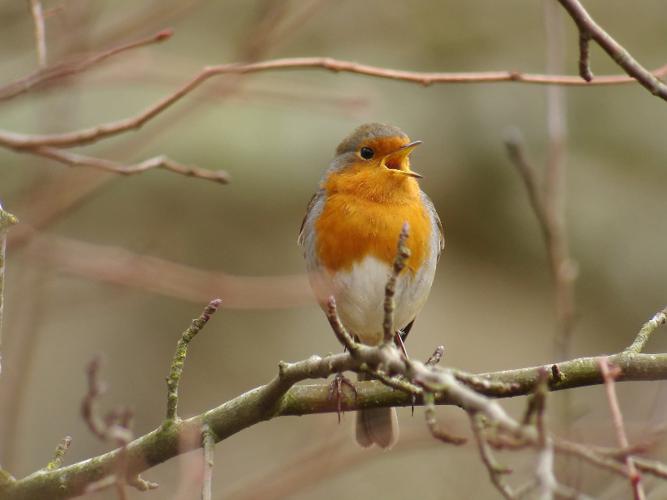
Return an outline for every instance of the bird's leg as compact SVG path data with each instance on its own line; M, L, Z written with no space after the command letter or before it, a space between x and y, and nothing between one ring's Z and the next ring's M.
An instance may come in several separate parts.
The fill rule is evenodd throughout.
M355 401L357 397L357 391L352 381L344 376L342 372L338 372L335 376L329 387L329 391L328 396L329 400L336 398L338 422L341 422L343 387L346 386L354 393ZM355 342L359 342L359 338L355 334L354 338ZM347 352L347 347L344 347L344 352Z
M395 344L399 347L403 354L406 359L410 359L409 358L403 339L403 332L400 330L395 332Z
M353 391L356 401L357 395L357 391L353 384L342 372L338 372L329 386L328 398L332 400L335 398L337 406L337 410L338 422L340 423L341 419L343 388L346 386Z

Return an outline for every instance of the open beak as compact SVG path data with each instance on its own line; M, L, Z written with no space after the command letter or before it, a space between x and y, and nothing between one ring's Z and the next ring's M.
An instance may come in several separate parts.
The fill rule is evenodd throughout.
M395 171L398 173L415 178L422 178L422 175L414 171L410 170L409 160L409 156L414 149L423 142L418 140L409 143L383 157L381 161L382 166Z

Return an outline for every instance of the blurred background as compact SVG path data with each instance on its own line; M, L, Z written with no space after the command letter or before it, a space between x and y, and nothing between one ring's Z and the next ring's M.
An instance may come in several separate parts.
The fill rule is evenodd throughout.
M412 161L444 222L447 244L431 296L409 338L410 355L425 359L439 343L446 347L443 363L473 372L523 367L554 361L554 295L542 236L518 175L502 144L510 126L522 130L529 159L542 171L548 150L546 87L510 83L422 86L311 69L214 78L140 129L79 150L128 164L159 154L205 168L227 170L233 181L227 186L156 170L127 178L0 149L0 201L22 221L9 236L0 405L0 455L3 466L19 477L44 466L64 434L74 437L66 464L89 457L110 448L90 434L79 414L86 387L84 367L99 352L105 356L102 378L110 385L102 407L132 406L137 436L158 426L165 412L165 378L177 338L211 298L221 296L224 307L191 346L181 387L180 415L196 415L272 378L278 363L341 350L310 294L296 237L306 206L339 141L360 123L377 120L395 124L423 143ZM509 0L366 2L322 0L128 1L44 1L49 62L79 57L172 27L176 33L170 41L125 53L84 73L0 103L0 128L29 134L67 131L133 115L170 93L206 65L282 57L327 56L393 68L428 71L546 70L545 2ZM639 327L666 303L665 214L667 104L637 85L564 88L567 131L566 221L571 253L579 268L572 356L617 352L630 343ZM420 408L399 410L402 439L391 452L360 451L352 439L353 414L345 415L339 426L335 415L281 418L252 427L217 445L213 489L215 498L497 498L473 444L455 448L431 440ZM649 69L665 64L664 1L591 0L585 3L593 16ZM37 69L32 20L26 2L0 3L0 78L7 83ZM621 384L618 391L632 442L639 440L664 420L667 403L663 382ZM574 436L601 445L615 442L602 387L571 391ZM143 494L130 489L130 498L198 498L199 454L188 454L149 470L144 477L161 483L158 490ZM588 493L603 498L626 498L629 487L605 474L559 458L558 473ZM563 15L565 73L577 73L577 33L570 19ZM469 435L467 418L459 409L439 408L439 419L455 433ZM526 452L499 456L521 478L531 473L533 457ZM595 75L620 73L608 56L592 46L592 65ZM561 393L550 397L550 426L558 433ZM524 398L502 403L516 415L522 414ZM667 340L656 335L648 350L665 351ZM116 498L112 489L88 498Z

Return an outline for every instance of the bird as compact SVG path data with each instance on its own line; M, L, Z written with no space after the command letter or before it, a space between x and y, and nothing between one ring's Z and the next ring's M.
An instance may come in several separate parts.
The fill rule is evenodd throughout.
M386 283L391 274L399 236L405 224L410 228L407 243L410 253L404 269L398 277L395 294L394 324L405 338L426 301L433 283L437 264L444 247L443 226L431 200L420 188L418 181L422 176L410 168L410 153L423 142L413 141L398 127L381 123L368 123L358 127L337 146L335 156L320 181L319 188L310 200L299 233L298 242L303 252L310 283L320 307L326 312L329 296L335 299L341 323L361 342L368 345L376 345L383 341L383 306ZM377 446L388 450L398 441L398 423L395 408L360 409L356 419L356 441L363 447ZM358 380L367 379L361 373Z

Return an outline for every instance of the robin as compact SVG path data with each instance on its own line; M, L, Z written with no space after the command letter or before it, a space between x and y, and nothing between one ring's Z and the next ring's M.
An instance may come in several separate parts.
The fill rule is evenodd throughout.
M319 189L311 199L302 224L298 241L303 250L310 281L320 306L325 310L329 296L335 297L341 322L361 343L374 346L383 340L383 305L385 288L396 255L397 243L403 224L408 223L410 231L407 243L411 254L398 278L395 296L395 326L401 330L401 338L407 336L430 291L439 257L444 245L443 229L438 215L431 201L420 188L417 180L421 175L411 170L409 156L422 141L413 141L397 127L378 123L361 125L338 145L335 157L321 180ZM356 421L356 440L362 447L369 447L375 444L382 448L391 448L399 438L395 408L359 410Z

